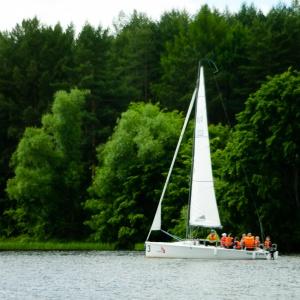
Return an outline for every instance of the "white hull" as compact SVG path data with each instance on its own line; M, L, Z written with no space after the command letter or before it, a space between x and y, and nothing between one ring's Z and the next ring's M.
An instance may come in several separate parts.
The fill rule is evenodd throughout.
M215 259L236 260L240 260L271 259L271 256L269 252L261 249L254 251L228 249L220 247L212 246L208 246L197 244L197 241L187 240L186 241L174 242L150 242L148 241L145 243L146 247L145 251L146 257L167 258L182 258L205 259ZM278 255L277 250L274 254L274 259L277 259Z

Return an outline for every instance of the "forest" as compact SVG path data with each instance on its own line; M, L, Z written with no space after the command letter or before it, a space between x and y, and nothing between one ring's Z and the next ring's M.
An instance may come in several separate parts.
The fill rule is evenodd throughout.
M115 243L118 248L130 248L146 239L172 158L191 96L195 87L199 60L213 61L219 69L215 74L210 63L205 63L208 114L215 188L223 230L239 236L245 232L268 235L279 244L279 249L288 252L300 252L300 201L299 197L300 169L300 6L297 0L288 6L279 4L265 15L253 6L242 5L237 13L212 9L204 4L193 17L184 11L166 11L157 22L152 20L146 15L135 11L129 16L120 14L112 29L93 26L87 23L77 34L72 25L64 29L60 24L46 26L37 18L24 20L10 31L0 32L0 240L25 239L35 241L89 241ZM193 124L191 122L181 148L163 206L163 227L180 237L185 234L186 213L189 190Z

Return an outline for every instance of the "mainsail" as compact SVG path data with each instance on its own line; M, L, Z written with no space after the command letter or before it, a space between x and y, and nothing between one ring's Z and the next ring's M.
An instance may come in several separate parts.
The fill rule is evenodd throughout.
M211 227L221 227L220 219L216 202L212 172L210 151L208 127L204 81L204 76L203 67L200 68L200 77L197 97L196 102L196 117L194 137L193 169L192 172L191 196L190 205L189 224L194 226Z

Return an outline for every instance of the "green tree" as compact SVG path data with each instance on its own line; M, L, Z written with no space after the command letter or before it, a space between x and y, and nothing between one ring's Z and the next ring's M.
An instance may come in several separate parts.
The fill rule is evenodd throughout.
M231 29L225 17L217 11L211 11L207 5L204 5L194 19L191 20L187 29L182 25L178 34L172 42L167 43L166 50L161 57L161 62L162 72L161 81L154 88L159 101L168 108L185 110L191 96L196 80L199 61L206 58L214 60L216 64L221 66L227 57L231 57L232 39ZM223 120L224 112L220 109L222 106L219 100L220 91L216 86L215 79L212 75L212 72L206 72L206 83L208 98L208 103L209 119L213 122L218 122ZM226 73L221 69L217 79L221 84L222 91L228 85L227 80Z
M275 7L265 16L260 12L255 12L254 7L244 8L238 13L237 18L244 25L247 32L247 36L244 40L244 44L243 59L237 71L239 75L241 84L238 87L241 97L247 99L250 93L255 92L266 79L267 76L273 76L283 72L290 67L298 68L300 61L300 56L297 50L300 46L300 12L299 7L292 5L288 7L284 5L279 5Z
M117 101L113 96L112 76L111 63L109 55L112 45L112 39L107 30L103 30L101 27L93 28L90 24L86 24L80 32L75 44L74 57L76 82L79 89L88 89L90 93L86 100L86 114L84 118L85 129L84 152L86 166L91 169L93 174L96 163L96 146L101 143L104 143L111 134L114 124L112 120L116 120L119 112Z
M176 37L177 36L182 32L186 32L188 29L190 18L187 12L185 11L181 11L173 10L169 12L165 12L161 17L158 23L158 29L160 37L160 41L162 45L162 51L166 50L165 49L166 44L173 42Z
M117 33L113 43L112 54L112 58L114 62L115 93L123 104L123 108L126 109L130 101L142 100L147 101L152 98L150 86L158 78L159 66L159 38L156 24L149 19L145 14L138 14L135 10L128 22L122 26L122 30Z
M269 79L257 92L248 98L245 110L238 115L238 121L231 139L228 143L222 155L223 163L218 189L218 195L221 200L221 205L225 218L225 225L243 232L251 230L259 232L258 215L263 225L265 234L269 234L281 245L282 249L291 250L299 249L300 244L299 219L300 221L299 210L300 205L299 198L299 170L300 104L300 74L290 69L286 72Z
M157 105L139 103L131 105L127 111L123 113L111 138L104 146L99 148L99 164L90 191L91 199L87 201L85 207L90 210L92 214L91 219L86 222L94 232L93 239L108 242L114 242L118 241L120 246L128 246L135 242L144 240L155 212L164 179L163 172L168 169L175 146L182 121L181 117L175 112L171 113L160 111Z
M23 134L27 126L40 126L41 115L49 110L52 103L53 95L56 90L69 88L72 84L72 78L74 35L74 31L71 26L64 30L59 24L53 27L43 26L36 18L29 20L25 20L14 28L11 32L0 32L0 121L1 125L0 134L0 167L1 171L0 188L0 213L1 217L0 231L1 233L1 227L6 228L6 219L3 213L10 205L5 192L6 181L12 176L12 171L9 165L10 158Z
M13 204L5 213L13 220L13 227L7 229L7 235L26 235L32 238L42 239L53 238L70 238L79 237L82 232L82 215L81 202L84 196L82 183L83 167L81 154L82 134L82 109L86 93L78 90L72 90L69 94L63 91L56 93L51 113L43 116L41 128L28 127L25 132L12 158L12 163L15 173L14 178L8 180L7 189L8 194Z

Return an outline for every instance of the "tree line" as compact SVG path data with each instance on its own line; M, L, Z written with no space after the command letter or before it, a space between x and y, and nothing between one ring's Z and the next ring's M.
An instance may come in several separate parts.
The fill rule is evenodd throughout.
M271 234L286 250L300 249L299 202L299 98L300 28L300 8L296 0L290 6L278 5L265 15L254 7L243 5L238 13L220 12L203 5L198 13L191 17L184 11L165 12L157 22L135 11L131 16L120 18L114 27L114 31L86 24L77 36L72 24L65 30L58 24L53 27L43 25L37 18L25 20L11 31L0 33L0 216L0 234L3 238L24 237L41 240L54 239L68 240L90 239L106 242L118 242L120 246L127 247L144 240L151 223L187 107L195 85L199 60L205 58L214 61L220 71L215 75L207 64L206 79L211 141L217 196L224 228L239 234L246 230L259 231L259 219L266 233ZM163 222L173 233L182 234L188 193L192 124L186 139L182 145L165 201ZM293 241L289 239L292 231Z

